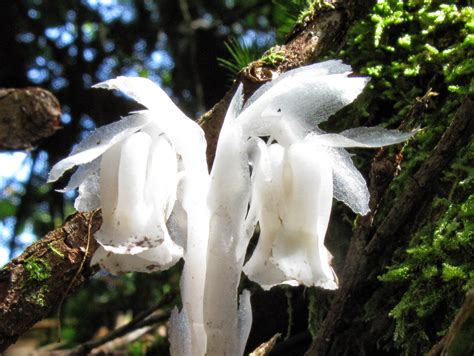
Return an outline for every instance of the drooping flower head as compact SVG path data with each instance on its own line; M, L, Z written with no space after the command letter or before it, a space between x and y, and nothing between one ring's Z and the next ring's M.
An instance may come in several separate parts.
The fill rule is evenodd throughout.
M50 173L49 181L56 181L66 170L79 166L64 190L80 189L74 206L80 211L102 208L103 224L95 236L101 245L92 260L113 273L136 271L149 272L169 268L184 255L185 263L181 281L182 310L173 310L170 329L171 353L178 355L238 355L243 353L252 322L249 291L243 291L239 298L238 289L242 271L265 289L281 284L318 286L329 289L337 288L337 279L329 263L330 255L324 244L333 197L345 203L356 213L367 214L369 194L365 181L343 147L378 147L404 141L414 134L378 128L355 128L336 134L326 134L317 126L358 96L368 82L367 78L350 77L351 67L339 61L328 61L287 72L262 87L243 105L242 86L238 89L232 100L219 137L213 168L209 176L205 155L206 146L202 130L182 113L159 87L146 79L121 77L96 85L101 88L120 90L147 108L97 130L73 149L71 155L55 165ZM248 244L258 222L260 234L256 248L244 266Z
M188 226L183 222L195 200L201 200L196 185L206 190L208 173L204 158L206 145L202 131L197 124L185 116L173 103L160 87L147 79L119 77L96 85L97 88L116 89L131 97L148 109L134 113L118 121L97 129L89 137L74 148L70 156L55 164L50 173L49 181L55 181L67 170L79 164L64 192L79 187L79 195L75 202L76 210L85 211L102 208L103 224L95 236L101 247L96 251L93 260L112 273L135 271L148 272L165 269L175 264L183 255ZM173 219L171 213L185 218Z
M290 71L262 86L241 109L242 99L234 99L234 107L230 108L235 114L228 118L233 124L224 124L223 133L227 127L233 127L234 135L240 134L238 139L248 147L240 158L253 166L250 210L242 224L247 224L248 232L253 232L252 225L260 224L260 236L256 248L243 269L250 279L259 283L265 290L279 283L301 284L332 289L337 288L337 279L329 263L330 255L324 244L324 240L330 215L333 197L347 204L354 212L365 215L368 211L369 193L364 179L353 164L349 154L343 147L378 147L404 141L414 134L390 130L363 127L344 131L338 134L326 134L317 126L352 101L362 92L369 79L351 76L351 67L339 61L332 60ZM225 164L225 155L217 156L214 165ZM242 97L241 89L234 95ZM218 162L219 157L224 163Z

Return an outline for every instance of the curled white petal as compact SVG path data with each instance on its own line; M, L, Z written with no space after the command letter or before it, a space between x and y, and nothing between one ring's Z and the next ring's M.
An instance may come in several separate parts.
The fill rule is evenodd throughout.
M272 254L273 245L276 238L282 228L282 218L280 215L280 206L283 199L280 194L283 193L283 163L284 151L283 147L277 144L272 144L268 150L262 149L260 155L260 159L257 163L254 168L251 209L255 210L260 224L260 235L258 243L251 257L242 269L250 279L258 283L265 289L282 282L286 280L284 274L269 260Z
M412 137L417 131L407 132L403 132L396 130L389 130L378 127L359 127L346 130L338 134L323 134L313 135L308 139L317 144L332 147L362 147L369 148L385 146L403 142Z
M98 88L112 90L118 90L130 97L147 108L153 110L157 113L169 112L178 115L183 115L182 113L163 90L159 86L149 79L140 77L129 77L119 76L119 77L99 83L93 86L93 88Z
M351 208L356 213L362 215L366 215L370 210L368 205L370 196L365 179L354 165L348 152L341 148L333 148L327 147L326 150L331 160L334 184L334 196L337 200L341 201Z
M101 189L104 193L104 199L111 199L103 204L104 220L102 227L96 234L96 239L106 250L119 254L137 254L158 246L168 234L165 223L171 212L176 198L177 174L176 155L165 138L160 137L152 144L151 137L143 131L132 135L124 141L121 148L116 147L116 151L111 150L102 159ZM148 191L154 186L153 192Z
M74 203L74 207L77 211L82 212L86 212L94 210L99 209L101 205L100 200L100 188L99 175L96 173L91 173L80 185L78 189L79 193Z
M93 161L95 159L104 153L108 149L115 144L119 142L140 129L149 122L150 117L142 113L136 113L111 124L98 128L89 136L79 144L75 146L70 155L53 166L48 177L48 182L53 182L60 178L65 172L75 166Z
M266 85L252 97L244 107L243 112L239 115L239 120L244 128L244 132L249 135L272 136L275 122L286 120L289 125L295 125L294 121L308 132L316 125L326 120L330 116L354 100L360 93L368 82L369 78L348 77L350 68L336 61L332 61L325 63L306 67L300 70L291 71Z

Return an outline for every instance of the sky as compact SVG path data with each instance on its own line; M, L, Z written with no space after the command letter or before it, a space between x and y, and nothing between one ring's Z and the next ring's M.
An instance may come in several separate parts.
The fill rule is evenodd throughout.
M29 153L23 152L14 152L10 153L0 153L0 198L6 198L10 196L16 191L22 187L21 183L26 182L31 172L31 158ZM12 228L15 222L14 218L11 217L0 220L0 266L4 265L9 259L9 249L5 246L8 242L12 233ZM21 243L30 244L34 239L34 235L27 231L21 235L19 239Z

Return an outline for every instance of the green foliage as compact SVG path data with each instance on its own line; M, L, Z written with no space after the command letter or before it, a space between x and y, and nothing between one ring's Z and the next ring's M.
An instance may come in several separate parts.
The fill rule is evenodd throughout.
M46 303L45 294L49 292L49 288L45 285L41 285L37 290L31 291L27 298L28 301L29 299L29 302L33 303L41 307L46 307Z
M409 286L399 302L393 309L390 314L396 320L395 339L397 344L407 350L413 350L423 345L428 349L437 333L444 333L449 325L466 292L474 286L474 195L469 195L466 200L458 204L443 200L438 200L434 206L435 210L441 209L445 210L439 218L431 225L424 227L411 242L404 261L391 267L388 272L381 276L380 280L386 282L409 282Z
M279 24L278 31L279 36L282 37L287 35L291 32L294 27L298 22L301 14L307 7L307 0L273 0L273 2L280 11L277 14L277 20Z
M377 216L382 220L392 205L385 203L395 201L415 172L428 158L452 119L465 95L474 93L473 75L474 41L474 11L466 1L435 0L425 1L378 0L368 18L358 23L349 31L347 43L338 54L332 53L328 58L341 57L357 71L372 78L367 89L351 107L346 109L330 123L336 130L363 125L379 125L394 128L403 123L405 129L419 127L423 128L404 148L400 173L379 207ZM386 327L385 335L379 340L384 349L408 355L423 354L444 334L464 298L466 291L474 286L474 270L473 201L473 181L474 143L470 142L458 155L453 165L445 172L441 182L432 185L433 194L437 196L429 214L421 223L421 227L412 239L409 246L400 246L389 269L380 279L383 283L377 293L386 296L383 303L375 297L364 308L366 314L361 319L375 321L382 314L392 316L393 328ZM430 105L423 107L423 113L412 113L413 107L431 89ZM371 153L359 153L356 164L367 167ZM394 153L395 148L387 148Z
M297 25L302 24L310 18L318 10L326 8L329 9L335 8L332 4L322 0L273 0L273 3L281 10L278 16L279 27L278 30L278 34L285 36L292 32L293 28Z
M51 276L52 269L48 262L48 261L35 258L30 259L26 260L24 267L28 274L28 279L36 281L43 281L47 279Z
M431 87L458 94L472 93L474 87L472 75L474 68L472 59L474 54L473 40L474 32L473 20L474 11L471 7L453 3L445 4L441 1L417 1L383 0L377 2L369 18L358 23L351 31L347 45L340 54L361 71L374 79L371 84L378 101L382 100L390 102L394 109L392 121L400 120L413 104L416 97L422 95ZM368 108L372 115L378 111L373 106Z
M249 45L243 41L234 38L225 43L225 46L229 53L231 57L229 60L222 58L217 59L220 65L228 70L232 78L235 78L238 73L252 62L258 59L262 51L257 45Z
M280 50L277 49L273 47L268 51L264 53L260 60L265 63L269 65L275 66L277 65L284 60L285 60L284 51Z
M64 254L58 249L55 247L53 243L49 243L48 246L49 249L58 256L62 258L64 258Z
M15 204L14 203L10 201L5 199L0 201L0 219L3 219L10 216L14 216L16 212L17 208Z
M303 9L300 13L297 20L297 23L303 23L310 17L318 10L326 8L329 9L334 9L334 6L330 3L327 2L323 0L306 0L306 8Z

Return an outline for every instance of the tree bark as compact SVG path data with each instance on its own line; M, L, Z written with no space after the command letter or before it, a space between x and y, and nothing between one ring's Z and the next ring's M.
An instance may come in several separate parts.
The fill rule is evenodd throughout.
M0 272L0 352L16 341L19 336L57 307L70 292L80 287L95 271L89 267L91 256L97 247L95 240L87 248L91 235L100 228L101 220L100 212L84 214L76 213L66 220L62 227L51 232L42 239L27 249L22 255L5 266ZM334 46L340 44L350 25L365 14L375 2L374 0L332 0L323 5L296 27L284 45L275 47L268 51L276 51L285 58L277 64L270 64L263 60L254 62L240 73L235 84L213 108L201 117L200 122L205 132L208 143L208 162L212 163L219 134L226 111L238 83L243 83L245 96L249 97L260 85L272 79L273 75L310 63L318 56Z
M34 145L42 139L53 135L60 127L60 120L61 111L59 103L55 96L47 90L35 87L23 89L0 89L0 150L19 150L32 149Z
M430 156L418 170L378 227L371 226L376 214L377 197L381 196L383 190L379 191L371 186L371 213L362 218L352 238L340 282L340 288L337 290L329 311L307 355L330 355L335 336L350 325L352 318L351 308L356 300L359 304L368 299L371 294L369 286L381 272L382 260L387 256L391 256L397 247L405 242L401 239L406 235L400 232L403 227L407 225L417 206L422 206L432 197L429 193L431 184L435 184L443 171L450 163L459 149L469 142L474 132L474 101L467 97L458 110L451 124L442 137ZM371 177L377 176L376 172L377 166L375 161L372 167Z
M453 321L446 335L435 345L433 347L428 354L428 356L449 355L472 355L474 351L474 289L471 289L467 294L464 302Z
M82 285L96 271L90 267L90 259L97 246L92 236L100 227L102 220L100 212L92 212L88 213L76 213L65 221L62 227L50 232L42 239L27 248L22 255L14 259L0 270L0 350L2 351L17 340L20 335L29 329L37 322L46 317L59 306L67 295Z

